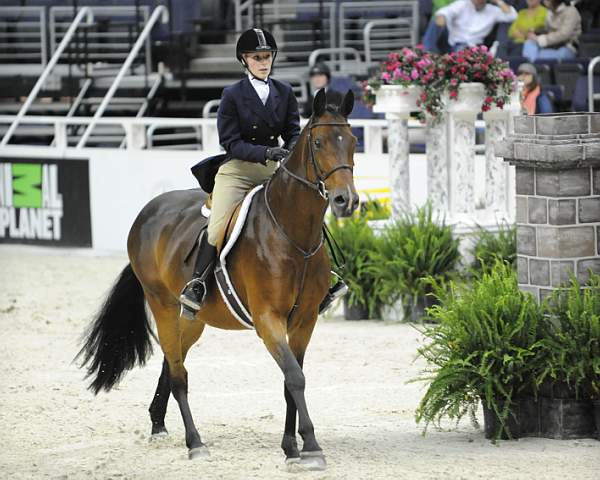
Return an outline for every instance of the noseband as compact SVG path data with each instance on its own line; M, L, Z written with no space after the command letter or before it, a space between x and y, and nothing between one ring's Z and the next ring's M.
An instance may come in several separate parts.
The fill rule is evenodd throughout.
M316 191L326 200L328 199L328 193L324 182L335 172L342 169L347 169L353 172L353 167L346 164L336 166L326 173L323 173L316 159L312 139L312 129L319 126L345 126L350 127L350 124L346 122L324 123L316 123L311 123L308 127L308 141L311 161L317 181L314 184L307 179L299 176L290 171L285 165L285 161L281 166L282 169L293 178L297 180L312 189Z

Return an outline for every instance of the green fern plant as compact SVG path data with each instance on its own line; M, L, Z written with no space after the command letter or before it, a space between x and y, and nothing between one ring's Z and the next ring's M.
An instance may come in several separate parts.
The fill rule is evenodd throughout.
M582 288L573 276L568 288L556 290L545 302L547 317L544 334L546 343L542 353L545 358L537 380L538 386L544 382L567 384L573 392L576 398L600 399L600 275L591 274L587 284Z
M416 420L425 424L424 433L430 423L438 425L443 416L459 421L469 410L473 411L480 400L496 415L502 426L497 435L504 433L510 437L506 424L514 397L535 383L534 372L539 368L536 354L543 344L540 335L540 309L532 296L519 290L515 273L507 263L497 260L491 268L471 284L458 283L451 280L448 289L435 289L439 294L440 304L433 306L429 312L430 317L439 324L422 330L427 343L417 351L429 365L415 381L427 381L427 389L416 412Z
M399 218L385 227L381 235L380 248L375 255L375 261L372 268L372 274L379 279L380 294L385 304L392 305L398 300L402 300L405 310L405 319L410 315L410 308L422 301L432 293L431 279L441 284L453 277L460 258L458 239L454 238L451 227L434 217L432 205L428 204L412 212L406 212Z
M346 259L344 266L340 268L332 263L334 271L341 276L349 287L349 291L346 298L349 306L357 305L367 309L370 318L376 318L381 304L381 295L378 287L379 279L374 276L372 268L374 261L374 256L379 247L379 240L368 224L365 215L354 215L348 218L342 219L331 218L329 222L330 231L338 244Z
M516 226L506 223L498 224L496 231L490 231L478 225L474 238L473 256L474 258L471 268L475 276L480 275L483 270L489 266L493 265L497 259L515 267L517 253L516 252Z

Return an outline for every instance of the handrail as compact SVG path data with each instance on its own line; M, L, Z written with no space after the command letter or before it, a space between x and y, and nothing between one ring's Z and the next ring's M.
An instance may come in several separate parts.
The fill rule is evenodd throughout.
M588 69L588 96L589 112L594 112L594 101L596 98L600 98L600 94L594 94L594 83L593 72L596 65L600 63L600 55L592 59L589 64Z
M221 99L214 99L207 101L203 107L202 114L203 119L204 118L211 118L210 115L210 111L213 107L217 106L218 107L220 103Z
M234 12L235 18L235 28L237 32L241 32L243 30L242 17L243 12L246 10L248 11L248 16L252 18L254 14L253 11L254 7L253 0L247 0L242 3L242 0L234 0L235 14Z
M407 18L396 18L392 19L380 19L368 21L363 30L364 43L365 47L365 62L368 68L372 61L371 54L371 41L370 37L371 31L374 27L378 26L387 25L407 25ZM416 45L417 41L415 35L415 31L413 27L411 34L411 40L412 46Z
M362 70L363 66L359 51L352 47L334 47L330 48L321 48L313 50L310 55L308 61L309 68L313 66L316 62L317 58L321 55L325 54L338 53L340 54L347 53L353 54L355 62L358 66L357 70ZM346 61L345 58L340 55L340 59L336 61L332 59L331 62L335 64L337 61L339 68L340 72L342 69L342 65L345 65Z
M163 84L164 78L162 74L159 74L153 84L146 96L145 96L143 104L139 108L135 118L140 118L144 116L149 106L150 102L154 97L159 88ZM125 137L121 143L119 148L125 148L127 138Z
M95 113L92 121L86 129L77 145L77 148L83 148L91 133L94 127L98 118L102 116L105 110L116 91L122 79L130 67L149 34L160 16L162 23L167 23L169 18L169 14L168 10L165 6L161 5L155 8L151 16L130 52L109 89Z
M6 145L17 127L21 118L24 116L27 110L31 105L47 79L47 78L59 59L84 17L88 18L86 23L91 24L93 21L93 11L88 7L82 7L79 11L66 33L61 42L43 71L26 100L20 109L15 119L3 137L0 143L0 147Z

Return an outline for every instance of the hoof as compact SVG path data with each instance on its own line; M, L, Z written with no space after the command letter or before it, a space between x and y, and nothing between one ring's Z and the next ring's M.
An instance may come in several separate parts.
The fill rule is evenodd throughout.
M303 470L310 471L322 471L326 469L327 465L324 455L323 455L322 451L305 452L303 450L300 454L300 465Z
M285 463L286 468L287 472L291 473L295 473L299 472L304 471L304 470L300 464L301 460L300 456L295 458L286 458Z
M188 450L188 458L191 460L206 458L210 456L209 450L208 449L205 444Z
M149 439L150 443L157 442L161 442L169 438L169 433L165 430L152 434Z

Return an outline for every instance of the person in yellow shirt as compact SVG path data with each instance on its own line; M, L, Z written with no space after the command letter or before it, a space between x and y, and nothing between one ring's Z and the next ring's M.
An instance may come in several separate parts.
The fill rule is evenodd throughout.
M508 34L511 40L516 44L523 44L527 38L528 33L532 31L536 33L540 33L544 30L547 12L547 9L541 4L541 0L527 0L527 8L522 10L518 14L517 19L513 22L509 30Z

